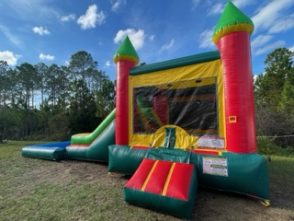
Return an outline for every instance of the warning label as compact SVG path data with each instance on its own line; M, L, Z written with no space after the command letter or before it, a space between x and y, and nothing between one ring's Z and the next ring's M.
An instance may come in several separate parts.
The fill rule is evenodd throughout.
M208 174L222 176L228 176L227 159L225 158L204 157L203 157L203 174Z
M219 138L214 136L205 136L207 135L200 137L197 141L197 145L200 147L206 148L223 149L224 147L224 139Z

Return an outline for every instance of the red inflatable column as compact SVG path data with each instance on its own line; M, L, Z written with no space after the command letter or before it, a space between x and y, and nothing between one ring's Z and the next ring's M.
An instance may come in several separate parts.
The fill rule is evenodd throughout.
M128 37L127 36L117 51L114 57L114 61L117 66L117 71L116 94L116 109L115 132L116 130L115 136L115 140L117 145L128 145L129 117L129 104L128 83L129 73L132 68L138 63L139 59L137 54L133 46Z
M255 119L252 72L250 46L250 35L253 30L253 22L229 1L226 6L221 18L216 28L213 39L220 51L224 74L223 78L224 82L224 101L225 111L226 141L226 147L228 151L239 153L251 153L256 152L256 138Z

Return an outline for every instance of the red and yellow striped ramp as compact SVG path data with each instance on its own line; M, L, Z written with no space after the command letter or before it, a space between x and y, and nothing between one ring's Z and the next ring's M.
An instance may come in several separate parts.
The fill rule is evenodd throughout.
M134 174L124 187L124 192L125 200L129 203L167 213L182 218L191 218L194 203L196 195L197 186L196 173L195 168L193 164L148 159L144 159Z

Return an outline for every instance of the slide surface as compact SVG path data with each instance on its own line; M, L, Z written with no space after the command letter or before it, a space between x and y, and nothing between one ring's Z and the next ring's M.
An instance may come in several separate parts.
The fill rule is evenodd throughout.
M115 143L115 127L114 122L115 114L115 110L113 110L97 128L92 133L85 135L77 134L79 135L73 135L71 141L71 145L66 147L66 153L69 159L83 160L90 161L99 161L108 162L108 146Z
M106 128L114 119L115 117L115 108L102 122L92 133L85 133L73 135L71 138L71 144L84 144L88 145L92 143Z

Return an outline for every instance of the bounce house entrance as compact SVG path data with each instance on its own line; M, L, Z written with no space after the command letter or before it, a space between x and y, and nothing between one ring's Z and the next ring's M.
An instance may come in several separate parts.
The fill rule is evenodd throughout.
M160 136L159 130L164 126L165 130L162 130L164 142L159 142L163 146L170 148L177 146L176 137L179 138L180 134L177 133L177 128L183 130L182 136L187 133L189 136L200 137L204 135L212 135L217 136L218 132L217 101L216 78L212 77L210 78L196 79L185 81L181 81L165 84L134 88L133 113L133 134L159 134L153 138L157 140ZM173 125L171 127L167 125Z
M175 128L165 128L165 138L164 147L171 149L174 148L175 144L176 136L176 132Z

